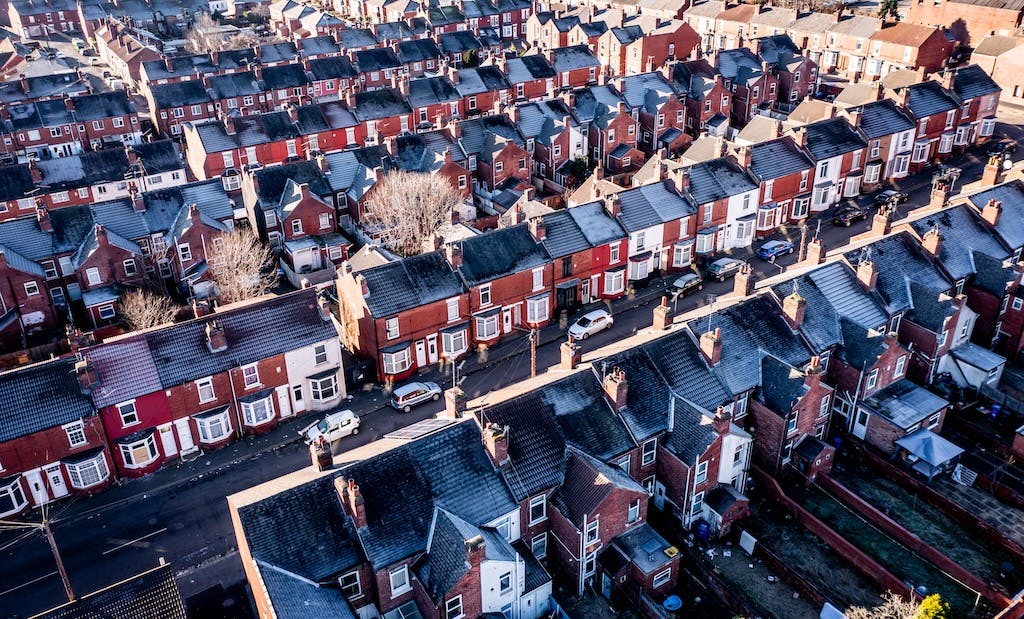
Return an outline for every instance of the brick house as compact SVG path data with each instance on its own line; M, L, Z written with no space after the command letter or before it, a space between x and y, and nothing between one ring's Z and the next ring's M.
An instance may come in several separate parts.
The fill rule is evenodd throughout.
M58 323L57 314L50 297L46 292L46 273L40 265L20 255L10 248L0 246L0 300L4 313L0 321L0 342L5 352L25 349L29 337L40 333L44 334L53 332Z
M1015 3L993 5L973 0L939 0L930 5L920 2L910 4L905 18L909 23L931 26L948 27L954 39L965 45L977 47L984 37L992 33L999 35L1012 36L1022 23L1022 7Z
M354 51L352 59L359 73L359 82L364 89L370 90L393 85L393 78L403 69L403 65L392 47L378 47Z
M886 182L905 178L909 173L911 160L914 154L914 143L917 130L917 124L910 114L891 99L886 98L849 109L845 113L848 121L867 141L866 159L863 181L864 188L874 188Z
M562 88L578 88L598 81L602 76L602 68L601 63L586 44L563 47L551 49L546 52L548 61L558 76L558 85Z
M215 315L112 339L82 351L83 359L92 370L91 391L116 447L115 462L124 475L135 476L150 473L168 459L206 449L215 449L241 435L265 432L281 420L308 410L325 410L335 406L344 396L340 347L332 320L318 304L314 289L217 308ZM266 324L275 324L274 337L267 337Z
M749 246L753 242L759 208L760 183L731 157L720 157L696 164L686 169L689 180L686 190L688 196L696 206L695 222L696 228L695 254L705 258L714 253Z
M599 37L596 48L602 65L607 73L612 76L627 76L656 70L672 60L688 58L699 43L699 36L686 22L679 20L655 21L648 27L637 24L625 24L621 27L612 27Z
M731 50L743 47L748 41L750 34L750 21L759 11L760 7L756 5L740 4L727 6L715 16L715 32L716 38L713 47L720 51L725 50Z
M846 15L841 17L827 29L827 46L821 55L819 62L821 70L826 72L835 71L851 77L863 77L869 48L868 39L881 28L881 21L876 18L864 15Z
M576 167L576 160L584 160L587 156L587 130L572 115L574 96L568 92L562 98L516 105L513 111L513 119L526 140L528 150L532 144L533 175L543 179L550 190L561 191L581 173Z
M799 103L815 93L817 89L818 67L816 63L805 56L788 35L780 34L762 38L757 40L757 56L771 68L770 72L777 80L777 93L773 105L783 111L790 111ZM768 82L769 100L771 101L771 83Z
M506 60L499 57L496 65L506 76L514 91L514 97L518 100L535 100L547 97L560 85L558 74L543 54L530 54Z
M108 18L107 22L95 30L93 38L99 59L109 67L111 72L133 87L137 85L141 78L141 69L144 62L161 59L161 52L151 45L147 44L131 30L112 18Z
M393 88L382 88L375 90L349 93L348 106L361 126L366 140L370 145L378 143L385 137L394 136L405 131L410 131L414 124L412 110L405 96L400 90Z
M140 287L144 280L145 267L141 249L136 243L121 236L97 223L87 235L72 260L83 302L94 327L114 322L117 314L117 301L123 288Z
M663 73L657 71L636 75L629 75L618 80L616 85L631 112L635 114L640 127L640 133L637 146L649 154L663 148L671 155L682 151L691 143L690 137L686 133L686 117L685 95L678 94Z
M718 51L715 55L716 69L723 79L725 88L733 93L731 104L731 119L739 126L744 125L763 108L772 109L778 99L779 81L769 65L747 48Z
M467 201L471 200L473 187L471 174L465 155L454 142L446 130L402 135L397 138L389 139L389 152L394 152L396 166L406 171L437 175L448 180L449 184Z
M409 81L403 88L406 89L408 102L413 111L416 126L421 129L433 126L439 128L446 126L449 121L456 118L461 118L465 117L464 99L455 86L446 76L426 77Z
M496 103L507 103L511 86L504 74L494 65L485 65L473 68L466 68L455 71L449 69L448 76L464 99L465 116L470 117L494 110Z
M686 115L687 131L691 136L696 137L706 130L715 135L723 135L728 128L728 120L731 114L732 93L724 86L724 78L705 59L676 63L671 66L671 80L676 84L678 91L686 93Z
M633 288L633 282L645 280L656 272L688 268L693 261L693 229L696 211L694 203L686 196L688 177L684 173L671 177L667 171L653 183L621 191L602 198L607 212L619 222L628 235L628 242L626 280L622 283L628 288ZM605 295L617 292L618 276L606 280Z
M431 252L363 270L354 275L345 264L337 273L340 320L344 328L345 339L361 357L375 359L378 379L387 382L397 382L409 376L416 370L444 360L453 361L469 349L470 336L469 307L464 286L442 252Z
M823 120L793 129L792 134L797 145L808 154L815 164L814 183L810 209L812 213L818 213L838 203L843 198L860 195L867 142L852 128L844 117Z
M349 90L358 76L355 66L347 56L340 55L317 58L304 59L303 63L311 79L313 91L312 95L315 101L325 102L338 97L343 93Z
M682 18L700 37L700 50L705 53L718 47L716 37L717 25L716 21L717 15L726 9L726 2L717 0L708 0L704 2L695 3L684 11Z
M0 483L0 517L14 516L31 507L45 504L71 494L84 494L103 489L111 479L111 465L103 429L96 411L76 377L76 363L69 359L56 359L0 373L4 396L3 417L3 431L0 435L0 463L3 467Z
M952 153L958 137L958 122L961 111L960 101L940 81L926 80L921 82L895 90L895 96L905 110L909 112L918 125L910 165L912 172L918 170L929 160L946 158ZM959 132L960 144L966 143L971 128L967 127Z
M59 33L78 32L82 30L77 3L67 0L51 0L47 2L40 3L33 0L15 0L8 3L7 7L9 23L17 34L26 39L38 38Z
M993 135L996 121L996 114L1002 89L989 75L975 63L955 70L949 69L943 79L949 82L947 88L961 101L961 110L958 120L957 132L953 144L960 146L980 141Z
M805 220L808 215L812 188L814 184L814 174L816 167L809 157L798 147L791 137L786 136L740 148L737 153L738 165L747 171L759 184L757 204L757 215L754 233L756 238L770 234L780 226L793 222Z
M6 127L0 132L5 139L5 152L28 156L33 153L42 158L67 156L114 145L142 143L141 130L136 109L123 90L6 105L0 113Z
M202 79L188 79L172 82L151 84L146 88L144 93L149 105L151 119L162 135L175 136L182 134L182 124L217 118L217 105Z
M219 220L204 213L195 203L180 209L167 235L172 249L169 254L175 278L180 284L182 291L190 296L206 296L213 292L210 277L216 270L217 265L212 256L222 242L221 236L230 233L233 228Z
M420 77L426 72L435 72L439 68L442 55L434 40L427 38L400 41L395 44L397 48L396 52L407 72L412 77Z
M882 28L869 37L870 47L866 63L865 78L876 79L887 74L894 69L923 69L929 73L936 72L945 67L946 63L954 51L955 44L943 32L940 28L924 26L906 22L882 23Z
M645 155L638 149L639 131L639 123L630 113L621 95L611 86L594 86L574 92L576 117L581 123L590 126L587 141L590 151L590 160L592 165L602 168L612 174L628 173L642 166Z

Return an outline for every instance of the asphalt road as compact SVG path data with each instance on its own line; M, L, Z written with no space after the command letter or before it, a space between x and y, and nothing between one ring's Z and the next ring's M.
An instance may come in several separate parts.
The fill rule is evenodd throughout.
M192 462L173 465L144 479L134 480L93 497L79 497L54 505L49 516L74 589L79 595L102 588L154 566L161 556L174 566L183 594L187 597L219 584L229 588L244 579L223 497L310 464L306 447L295 441L280 447L284 436L292 436L309 419L293 421L267 435L246 440ZM0 617L29 615L62 603L64 594L49 547L41 534L8 531L0 533ZM335 449L346 449L375 440L387 432L435 414L442 404L434 401L405 416L384 408L365 415L361 434L341 440ZM524 353L467 376L462 386L469 396L477 397L529 377L530 361ZM653 300L617 313L614 327L582 342L587 351L615 342L651 324ZM841 247L850 236L866 232L871 221L860 222L849 228L837 228L823 217L820 235L831 250ZM677 310L683 312L708 302L708 295L724 295L732 291L732 282L708 282L702 291L679 300ZM795 261L795 254L779 258L777 267L754 257L752 263L759 274L770 277ZM538 367L543 370L559 362L558 344L551 343L538 348ZM358 395L353 409L373 410L384 404L382 395ZM980 174L981 164L973 158L965 163L962 180L970 182ZM928 186L911 191L910 207L928 203ZM244 601L228 599L222 616L231 616ZM1020 139L1020 128L1000 125L1002 131ZM789 230L793 242L799 242L799 231ZM36 511L25 519L41 518Z

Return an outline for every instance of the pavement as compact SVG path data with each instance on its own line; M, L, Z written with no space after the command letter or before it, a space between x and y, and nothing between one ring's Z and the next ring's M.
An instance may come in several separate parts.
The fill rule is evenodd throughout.
M225 448L182 462L172 462L148 477L119 482L95 496L77 496L28 514L23 519L36 522L49 517L74 589L80 596L153 567L162 556L173 565L184 596L196 596L216 587L235 588L235 599L217 600L215 595L203 595L227 606L201 610L203 617L234 617L248 603L237 586L244 578L224 497L309 465L309 454L297 431L315 419L307 415L283 423L266 434L244 439ZM0 615L30 615L65 601L49 546L38 532L0 531ZM460 371L461 387L469 398L479 398L530 377L529 342L525 333L491 348L485 356L469 355ZM341 440L333 447L337 452L365 444L412 422L433 416L442 409L442 402L430 402L403 415L386 407L387 397L379 387L353 393L344 405L362 418L361 433ZM615 326L580 343L586 354L615 343L652 325L652 310L675 275L654 278L630 296L610 303ZM539 331L536 363L541 374L559 363L559 343L564 340L564 328L557 322ZM679 314L714 303L718 297L732 293L732 281L705 282L704 290L674 301ZM821 216L820 235L831 252L839 251L849 238L867 231L871 222L860 222L846 229L832 226L829 211ZM931 184L929 171L904 180L896 187L909 193L908 209L927 204ZM775 276L797 262L795 254L780 257L774 265L754 257L750 262L760 277ZM958 186L979 176L983 162L970 154L958 162L964 171ZM451 386L451 376L434 367L420 374L420 378ZM770 238L800 239L800 228L789 227ZM1017 126L1000 125L999 130L1020 140L1023 134ZM581 308L568 319L595 307L608 308L604 302ZM734 255L748 260L749 250ZM857 202L870 202L870 196L861 196Z

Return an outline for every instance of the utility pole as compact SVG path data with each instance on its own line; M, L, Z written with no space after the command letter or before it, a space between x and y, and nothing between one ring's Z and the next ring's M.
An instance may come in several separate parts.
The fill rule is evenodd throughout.
M807 227L806 222L800 225L801 236L798 257L798 262L802 262L806 260L807 256ZM819 221L819 227L820 225L820 219Z
M75 596L58 547L50 526L50 521L46 517L43 521L41 526L53 553L58 572L62 581L69 602L74 601Z
M538 332L536 328L531 328L529 335L531 350L531 379L537 376L537 348Z

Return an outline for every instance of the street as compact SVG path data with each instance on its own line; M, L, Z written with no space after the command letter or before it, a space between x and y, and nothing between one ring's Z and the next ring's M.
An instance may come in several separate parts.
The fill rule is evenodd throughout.
M244 580L224 497L231 494L309 465L309 453L296 432L312 420L311 416L289 421L265 435L247 438L231 446L187 462L175 463L146 478L126 481L95 496L74 498L49 506L54 533L76 594L81 595L101 588L155 566L161 556L174 566L183 596L188 597L219 584L229 588ZM48 543L39 532L0 531L0 617L29 615L54 606L66 600ZM361 433L338 442L336 451L368 443L400 427L436 414L444 402L432 402L404 415L385 407L386 399L380 390L353 394L349 406L363 417ZM530 377L530 361L525 333L512 345L502 347L512 351L482 363L476 360L467 368L462 388L472 399ZM636 297L614 303L615 326L582 342L585 353L612 344L652 324L651 311L671 277L664 277L637 291ZM865 233L870 227L870 218L845 229L831 225L831 211L821 218L821 235L830 253L839 252L850 236ZM559 362L559 342L565 340L557 324L545 329L536 353L540 373ZM711 295L725 296L733 290L733 280L706 282L703 290L678 300L678 314L707 304ZM902 188L911 198L897 218L929 201L930 174L907 179ZM760 277L774 276L797 260L796 252L779 258L775 265L754 257L751 262ZM984 163L968 154L959 184L976 180ZM792 226L777 238L787 238L799 246L800 231ZM1020 140L1020 127L1000 124L999 131ZM40 522L38 509L24 516L24 520ZM232 614L236 609L225 607L223 616L245 616ZM870 203L870 195L859 197L858 202Z

